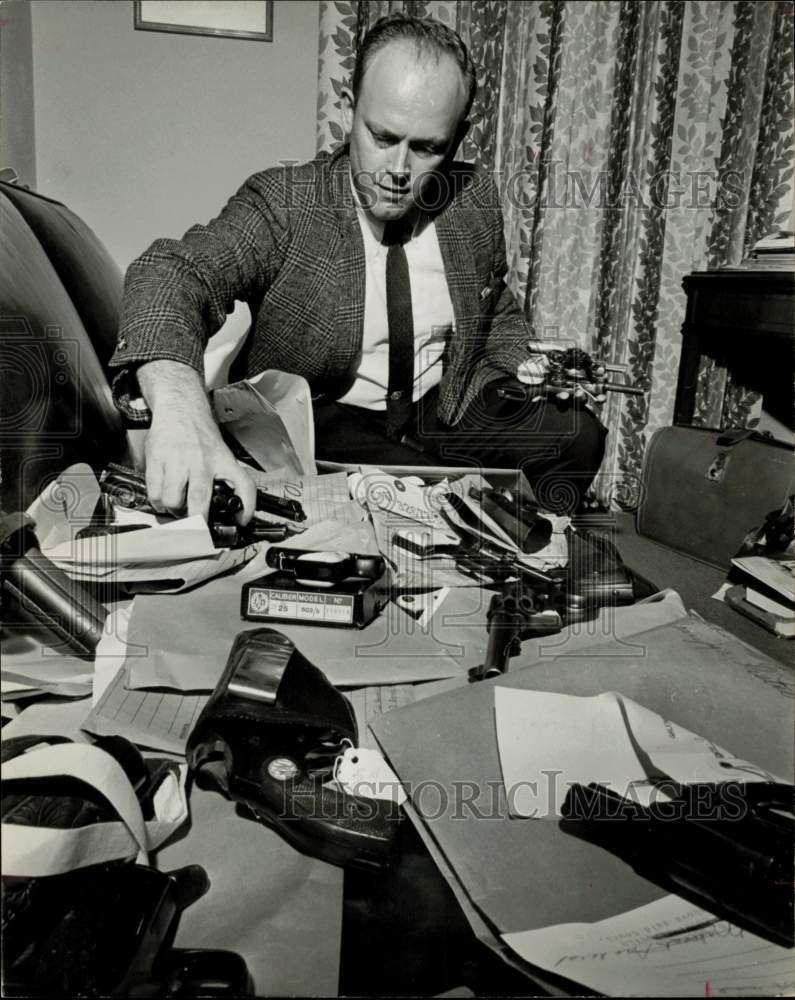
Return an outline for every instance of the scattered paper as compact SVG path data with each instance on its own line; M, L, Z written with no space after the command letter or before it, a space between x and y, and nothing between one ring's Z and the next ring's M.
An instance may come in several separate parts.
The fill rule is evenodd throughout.
M278 497L295 500L301 504L307 520L300 525L307 528L320 521L333 521L345 524L356 524L364 520L366 515L359 504L351 502L348 489L347 474L343 472L313 476L272 476L250 468L250 473L258 488ZM284 518L269 512L263 512L262 517L270 521L285 522Z
M360 688L346 693L353 707L357 725L359 746L377 748L377 744L369 731L369 724L377 717L388 712L402 707L415 701L417 693L416 686L409 684L397 684Z
M489 595L483 595L479 588L453 590L424 628L392 602L363 630L321 627L297 623L274 622L271 627L291 638L298 649L336 685L350 687L433 680L463 674L481 659L486 640L486 619ZM268 627L267 623L240 621L241 586L269 571L262 553L247 566L178 596L137 596L132 614L129 637L137 650L127 658L133 688L167 687L185 691L212 691L220 677L236 635L243 630ZM190 621L190 629L175 628L174 622Z
M607 995L675 997L698 996L791 996L795 990L795 951L772 944L676 897L669 896L612 918L590 923L561 924L537 930L503 934L503 941L526 962Z
M131 690L126 687L127 670L121 669L83 723L81 728L98 735L122 735L138 745L184 755L188 739L201 711L208 699L208 695L192 694L185 695L174 692Z
M26 512L34 522L39 547L44 552L61 544L70 542L77 530L90 524L100 498L100 491L96 476L90 466L84 463L79 463L65 469L33 502Z
M46 693L67 697L84 697L91 692L94 668L92 663L67 654L60 653L28 634L9 630L3 637L0 649L2 656L2 668L0 672L0 688L4 700Z
M216 556L218 551L215 547L206 522L200 514L129 532L105 534L84 538L73 538L53 546L43 547L41 552L57 564L66 567L74 564L91 568L109 566L114 568L124 564L149 565L212 557Z
M313 524L300 534L290 536L278 545L282 548L293 548L305 550L342 551L363 554L376 554L378 550L372 526L369 522L347 523L334 520L322 520ZM268 568L266 565L263 572L267 572Z
M44 778L78 778L96 790L113 809L118 820L67 829L57 827L3 824L3 875L32 876L49 876L99 863L138 856L139 863L148 863L148 852L159 846L184 822L188 814L186 790L187 765L182 764L166 774L153 797L154 819L145 821L135 792L121 765L113 755L97 746L72 743L51 745L42 744L14 757L3 764L3 782Z
M470 578L457 569L455 555L448 552L421 558L395 542L398 536L411 538L420 544L460 545L463 537L475 545L486 543L531 568L548 569L564 565L569 555L565 531L570 519L546 515L553 523L552 537L544 548L532 554L521 553L503 529L484 512L478 502L469 495L472 490L491 489L490 483L481 475L467 474L426 484L418 475L396 476L377 469L364 469L349 476L350 493L370 514L381 554L386 558L392 568L396 585L407 589L426 588L480 586L480 582Z
M17 737L35 735L55 735L64 736L77 742L89 742L90 738L80 728L91 708L91 702L88 697L78 700L49 700L31 704L3 727L2 736L4 741Z
M395 599L395 603L409 614L414 621L422 627L426 627L430 622L433 616L450 593L450 587L443 587L433 591L429 591L413 594L400 594Z
M725 603L725 597L728 590L732 588L732 584L728 582L724 582L719 588L712 596L712 599Z
M266 370L253 378L216 388L212 394L212 404L217 421L239 441L261 468L284 475L314 473L314 430L310 390L307 382L302 377L274 370Z
M36 532L41 552L74 579L88 582L100 581L104 584L123 583L131 590L175 592L226 572L251 558L257 549L253 546L239 549L217 549L214 545L207 524L201 516L162 520L153 515L118 507L115 516L117 525L139 524L148 526L139 530L77 538L78 532L91 524L100 496L100 489L95 475L89 466L80 464L65 470L34 502L28 511L36 526Z
M394 476L379 472L356 473L350 474L349 485L351 497L364 508L371 511L376 508L403 519L444 530L445 522L440 512L445 503L443 494L450 488L446 480L427 488L418 476Z
M644 805L664 797L651 780L632 743L637 744L658 770L679 783L785 781L748 762L736 759L730 752L612 691L591 698L498 686L494 688L497 737L504 784L511 815L532 818L559 818L569 785L597 783Z
M112 608L106 621L104 630L95 652L93 681L92 686L92 705L96 705L109 685L123 666L129 651L127 636L133 601L129 600L120 603Z
M123 584L126 592L130 594L145 593L175 593L195 586L200 583L222 575L250 561L256 554L260 546L256 544L237 549L228 548L216 549L214 555L206 558L144 565L123 565L107 572L101 579L105 584L116 583ZM74 579L92 579L95 574L90 572L85 574L70 569L69 574Z

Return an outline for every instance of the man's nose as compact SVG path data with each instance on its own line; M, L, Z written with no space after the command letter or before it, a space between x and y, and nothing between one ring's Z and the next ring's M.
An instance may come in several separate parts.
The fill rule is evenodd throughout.
M404 182L408 180L410 176L409 157L409 145L407 141L403 141L394 148L390 159L389 170L394 179Z

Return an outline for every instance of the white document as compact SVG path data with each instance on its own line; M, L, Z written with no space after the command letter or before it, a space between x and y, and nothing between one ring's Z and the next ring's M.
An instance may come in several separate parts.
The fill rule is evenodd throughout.
M31 635L9 629L0 641L0 693L3 699L46 693L67 697L83 697L91 692L94 669L94 664L60 652L44 644Z
M306 516L306 522L288 522L295 528L309 528L319 522L329 520L344 524L355 524L365 520L365 512L359 504L351 502L348 489L347 473L340 472L323 475L288 476L267 474L255 469L248 470L257 487L272 495L299 502ZM263 511L258 516L267 521L285 522L289 520L268 511Z
M364 508L371 511L376 508L394 516L441 530L447 525L439 512L445 503L444 495L451 487L446 481L427 488L418 476L396 476L377 471L351 473L348 480L351 497Z
M648 756L654 768L678 782L722 782L785 781L743 760L736 759L733 754L613 691L589 697L495 687L495 714L500 761L511 815L532 818L558 818L570 784L598 783L645 806L664 797L651 782L636 747Z
M78 463L69 467L53 480L28 508L27 513L35 523L36 536L41 550L47 554L47 549L72 539L76 530L90 523L100 497L99 483L91 467L84 463Z
M717 918L675 896L669 896L621 915L592 923L572 923L503 935L504 942L525 961L609 996L701 997L706 996L792 996L795 991L795 950L783 948Z
M210 396L216 421L233 435L262 469L288 476L315 473L314 452L314 430L310 388L302 377L274 370L266 370L253 378L215 388Z
M103 583L123 583L128 593L175 593L208 579L221 575L253 559L263 543L237 548L216 548L212 556L195 559L183 559L174 561L101 567L71 566L65 570L72 579L89 581L100 578Z
M218 552L214 545L206 522L200 514L151 527L115 534L107 534L86 538L74 538L51 547L42 548L42 553L58 565L69 567L74 564L91 568L108 566L115 567L125 564L142 565L211 557L217 556Z

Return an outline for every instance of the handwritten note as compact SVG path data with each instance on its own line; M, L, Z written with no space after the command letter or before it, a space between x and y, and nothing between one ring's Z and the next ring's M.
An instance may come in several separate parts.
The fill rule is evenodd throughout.
M506 944L525 960L534 965L608 995L676 997L685 996L791 996L795 987L795 950L773 945L674 896L668 896L621 915L593 923L573 923L502 935Z

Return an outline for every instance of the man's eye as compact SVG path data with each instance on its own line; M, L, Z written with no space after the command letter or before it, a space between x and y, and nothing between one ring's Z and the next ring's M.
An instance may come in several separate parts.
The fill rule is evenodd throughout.
M392 145L392 139L382 136L374 135L374 140L377 145L383 148L385 148Z

